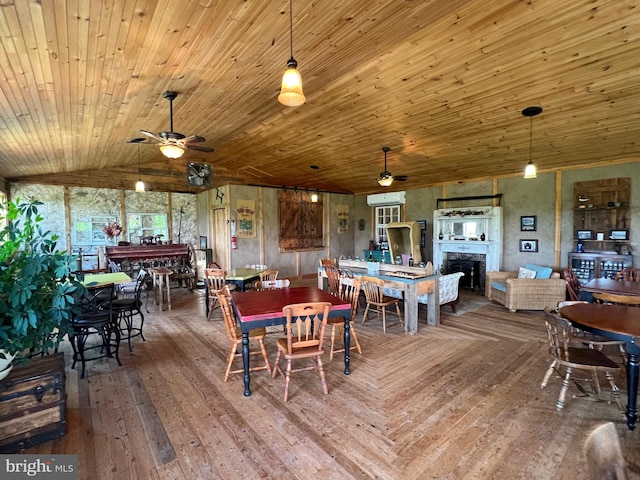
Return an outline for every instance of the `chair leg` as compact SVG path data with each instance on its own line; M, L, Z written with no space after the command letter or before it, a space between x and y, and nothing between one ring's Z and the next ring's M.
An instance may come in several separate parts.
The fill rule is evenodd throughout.
M235 359L237 347L238 343L233 343L231 346L228 356L227 363L227 368L225 374L224 380L226 383L229 377L234 359Z
M265 362L266 370L270 372L271 370L271 366L269 361L264 343L264 339L263 338L259 338L258 340L261 352Z
M396 310L396 312L398 316L400 324L403 326L404 326L403 318L402 317L399 307L399 303L397 303L395 304Z
M279 363L281 355L281 350L278 349L276 356L275 362L272 371L272 378L276 378L278 371L282 372L279 366Z
M288 400L288 392L289 386L292 367L292 361L289 357L289 359L287 359L287 365L285 375L285 383L284 400L285 404Z
M386 307L382 307L382 320L383 330L383 334L386 334Z
M566 395L570 384L569 382L571 374L573 369L571 367L567 367L565 375L563 379L562 385L556 406L557 411L561 412L563 408L566 399Z
M541 389L543 388L547 385L550 378L557 364L557 360L553 360L550 365L546 372L540 385Z
M320 356L316 356L315 359L316 367L320 375L323 392L326 395L328 395L328 386L326 382L325 374L323 368L322 361Z
M331 333L331 340L330 353L329 357L331 362L333 359L335 348L335 332L338 325L336 324L332 324Z
M605 376L608 380L610 384L613 396L620 411L625 411L622 403L620 390L615 383L613 375L609 371L605 371Z
M365 325L364 324L368 319L368 314L370 305L371 304L367 303L364 311L361 323L361 325Z
M353 338L355 342L355 344L359 354L362 354L362 350L357 337L356 331L353 325L353 322L351 322L350 325L350 331Z

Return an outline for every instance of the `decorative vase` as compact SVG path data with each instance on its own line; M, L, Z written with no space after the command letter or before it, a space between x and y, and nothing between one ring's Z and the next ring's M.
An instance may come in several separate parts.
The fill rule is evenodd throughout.
M485 241L486 237L484 232L483 232L480 237L481 241Z

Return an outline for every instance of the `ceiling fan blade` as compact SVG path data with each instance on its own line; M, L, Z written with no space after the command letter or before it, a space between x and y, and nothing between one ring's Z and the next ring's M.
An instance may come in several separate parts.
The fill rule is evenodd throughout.
M138 144L142 143L151 144L151 142L146 142L145 140L147 139L138 137L136 138L134 138L129 140L128 139L126 143L134 143Z
M188 149L193 150L210 153L214 151L214 149L210 147L199 146L197 145L185 144L184 147Z
M409 178L408 177L407 175L401 175L397 176L394 176L394 180L399 181L405 181Z
M161 143L165 143L165 140L153 133L149 132L145 130L139 130L139 132Z
M197 135L192 135L187 137L180 140L180 143L201 143L206 141L204 137Z

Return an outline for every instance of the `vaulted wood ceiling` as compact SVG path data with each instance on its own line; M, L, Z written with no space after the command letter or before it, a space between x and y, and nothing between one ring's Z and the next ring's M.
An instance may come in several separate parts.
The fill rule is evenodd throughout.
M388 190L411 189L435 184L522 174L530 156L541 171L595 165L640 161L640 9L636 0L321 0L293 0L293 50L303 81L307 104L292 109L277 102L281 77L290 56L289 1L66 0L47 1L25 0L0 4L0 132L0 175L8 180L131 189L139 172L153 190L198 191L186 186L186 161L211 164L214 184L247 183L357 193L381 192L375 178L383 169L383 146L389 146L388 169L394 175L408 175L408 181L394 183ZM166 160L156 146L126 143L144 129L155 133L169 130L169 102L161 97L167 89L180 93L174 103L174 131L204 136L213 153L188 152L179 160ZM530 121L520 111L534 104L545 110Z

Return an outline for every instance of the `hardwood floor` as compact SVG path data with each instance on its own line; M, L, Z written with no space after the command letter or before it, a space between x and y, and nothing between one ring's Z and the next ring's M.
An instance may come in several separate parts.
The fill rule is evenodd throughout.
M78 453L81 479L308 479L519 479L571 479L588 477L582 447L588 431L605 420L614 422L621 439L630 479L640 476L640 431L628 432L624 418L606 390L599 396L585 396L573 384L563 413L554 410L561 381L555 377L544 391L538 386L549 363L542 312L509 313L504 307L488 303L476 294L466 294L461 303L462 314L453 315L448 307L442 309L442 325L427 328L422 308L419 334L406 336L398 325L383 335L378 321L355 325L364 354L352 351L351 375L344 376L342 357L324 363L330 395L323 396L319 379L313 372L301 372L292 377L289 403L283 403L284 380L280 376L274 380L265 372L252 373L252 397L244 398L242 375L232 375L227 383L223 381L228 344L219 310L209 323L204 316L204 292L176 288L172 290L173 311L161 313L154 305L146 316L145 341L135 338L132 354L121 348L122 368L113 361L100 360L88 363L86 379L79 379L79 369L70 370L70 347L64 344L67 373L67 434L62 438L33 448L24 453ZM275 356L274 335L266 339L270 358ZM623 391L626 385L623 371L616 378Z

